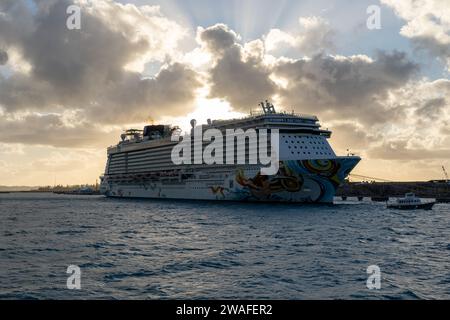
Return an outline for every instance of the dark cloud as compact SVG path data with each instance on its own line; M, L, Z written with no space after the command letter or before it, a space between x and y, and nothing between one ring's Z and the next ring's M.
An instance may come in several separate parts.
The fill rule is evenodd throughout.
M344 150L351 149L351 151L361 150L365 150L373 143L379 140L381 137L376 135L372 135L366 128L360 127L353 123L342 123L331 126L330 129L334 132L331 138L331 142L333 146L340 150Z
M373 60L366 56L354 56L348 57L319 54L311 58L293 59L279 59L269 65L264 59L265 55L264 45L258 40L243 46L238 43L239 37L225 25L216 25L209 28L199 30L198 38L202 46L206 48L213 57L214 63L209 70L210 90L211 97L225 99L238 111L247 111L262 99L276 97L286 109L317 114L332 119L356 119L363 123L382 123L403 116L403 106L388 107L384 103L389 92L402 86L412 79L419 67L409 59L405 53L396 51L390 52L378 51ZM283 80L279 83L273 81L277 79ZM302 38L309 38L305 33ZM316 29L311 27L312 33Z
M274 70L275 75L285 80L288 86L279 90L279 94L284 105L303 111L330 115L336 119L344 119L355 118L365 123L385 122L396 117L402 113L400 109L388 109L383 103L389 91L400 87L408 82L418 69L417 65L407 59L405 54L400 52L387 53L379 51L373 61L365 56L355 56L349 57L317 55L310 59L303 59L292 61L282 61Z
M226 50L236 45L238 39L238 35L233 31L229 29L227 25L221 24L217 24L206 29L199 28L198 33L198 40L207 47L208 50L214 54L222 54Z
M0 17L0 44L16 48L31 67L29 74L15 73L7 78L0 78L0 107L11 113L22 111L34 111L59 112L63 110L83 110L89 121L107 123L129 123L135 121L141 112L140 120L146 119L149 114L162 115L170 115L179 114L192 106L195 90L201 85L196 72L178 64L168 63L164 69L152 79L144 79L140 73L129 71L126 66L140 58L155 53L155 59L160 59L162 49L170 39L176 37L176 25L166 20L157 12L153 12L148 7L141 10L127 6L122 6L110 1L100 1L82 7L81 30L70 30L66 28L67 8L74 1L37 1L37 10L33 15L23 1L12 2L8 1L2 8L4 15ZM148 35L132 23L133 19L143 23L140 28L147 27L153 30ZM32 26L23 28L16 20L15 13L20 14L20 21Z
M40 115L32 114L16 119L12 119L0 118L0 141L7 143L21 143L35 145L49 145L57 147L71 148L76 147L103 147L115 141L110 139L114 135L109 135L98 126L87 122L79 123L69 127L63 120L61 116L54 114ZM119 134L120 130L115 130L116 136Z
M201 86L201 83L196 72L179 63L174 63L161 70L154 78L146 79L141 79L140 75L136 73L128 73L120 82L116 82L107 87L104 92L100 93L98 99L103 103L98 105L93 105L86 110L88 118L92 120L107 123L113 123L142 122L147 121L149 117L156 119L165 116L181 116L193 111L194 106L191 102L195 99L195 90Z
M0 65L3 65L7 63L8 61L8 56L7 52L0 49Z
M270 70L259 61L252 59L245 61L243 59L241 50L237 47L233 47L226 52L216 63L214 67L210 70L211 88L211 97L227 99L236 111L248 112L249 108L254 107L264 98L272 96L276 91L276 84L269 78L270 74Z
M423 148L419 149L415 148L408 148L406 139L399 141L385 142L380 146L372 148L368 152L368 156L373 159L398 160L412 161L413 160L438 159L446 159L450 158L450 149L429 149Z
M235 33L223 25L216 25L209 28L200 30L198 38L201 39L201 44L205 46L214 57L215 61L213 66L209 71L210 83L211 87L210 96L214 98L220 98L229 101L235 110L247 112L252 107L256 106L260 100L273 95L276 91L276 84L269 78L271 70L263 64L261 51L264 52L262 42L255 42L251 48L251 52L245 53L243 47L236 42L238 38Z
M438 119L442 111L447 104L446 99L442 97L438 97L440 98L435 98L425 101L423 105L416 109L416 115L423 118L428 118L434 120Z

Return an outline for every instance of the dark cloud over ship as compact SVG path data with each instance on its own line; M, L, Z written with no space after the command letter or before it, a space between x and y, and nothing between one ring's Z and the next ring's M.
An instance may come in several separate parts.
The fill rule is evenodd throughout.
M271 97L276 91L276 85L270 78L270 74L271 70L262 62L264 50L262 42L255 41L251 47L252 51L248 52L244 52L244 48L237 42L238 38L236 34L222 23L208 28L206 30L200 29L197 39L200 39L200 44L210 52L213 57L213 66L209 71L209 78L211 87L210 92L210 96L214 98L220 98L229 101L232 106L235 110L247 112L251 107L257 104L262 97Z
M275 68L274 73L285 80L287 84L285 88L280 89L281 100L283 104L303 111L325 113L332 119L340 118L344 119L355 118L366 124L372 123L383 122L396 119L401 114L401 110L386 107L384 102L389 90L395 89L407 83L418 69L417 65L407 59L404 53L399 52L387 53L380 50L373 61L365 56L353 56L349 57L317 55L311 58L279 63Z
M332 118L356 118L364 123L383 122L401 116L401 110L386 108L383 103L389 90L395 89L405 84L415 76L419 67L402 52L389 52L379 51L373 59L362 55L349 57L319 54L310 58L294 59L278 59L270 64L265 62L265 49L263 43L257 40L243 46L238 43L238 38L234 32L221 24L199 31L200 42L215 58L213 66L209 71L211 88L211 96L227 100L236 110L246 111L263 97L276 97L287 110L325 114ZM284 86L276 83L273 78L281 79Z

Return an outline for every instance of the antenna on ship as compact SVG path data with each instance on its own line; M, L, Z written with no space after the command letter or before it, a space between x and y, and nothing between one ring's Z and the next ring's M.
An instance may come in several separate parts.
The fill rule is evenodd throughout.
M261 108L262 107L264 114L275 114L276 112L273 104L271 103L267 100L265 100L265 103L263 102L260 103Z
M446 183L450 183L449 177L446 170L444 166L442 166L442 169L446 180L445 181Z

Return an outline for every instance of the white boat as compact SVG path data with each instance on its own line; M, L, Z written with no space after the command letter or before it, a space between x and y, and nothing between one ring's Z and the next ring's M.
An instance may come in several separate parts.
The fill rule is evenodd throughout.
M404 210L413 210L420 209L431 210L436 202L437 201L433 201L423 202L420 198L416 197L414 193L407 193L404 198L400 198L398 199L393 203L388 204L387 206L388 208Z

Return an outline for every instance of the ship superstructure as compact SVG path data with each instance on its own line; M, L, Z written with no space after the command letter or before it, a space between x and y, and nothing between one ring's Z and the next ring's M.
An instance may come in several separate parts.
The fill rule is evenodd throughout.
M172 135L180 135L180 128L164 125L150 125L141 130L134 129L128 130L121 136L121 141L107 150L108 157L104 175L101 178L101 192L110 197L124 197L243 201L270 201L308 203L332 203L335 192L338 187L360 160L358 156L337 156L328 142L331 135L330 130L323 130L319 124L317 117L292 113L277 112L272 104L267 101L261 105L261 111L244 118L228 120L208 120L201 130L216 129L226 134L227 130L236 129L248 130L253 129L257 132L277 129L279 133L279 169L277 174L266 176L261 174L261 164L249 161L243 164L234 163L208 164L196 161L186 164L175 164L172 159L172 150L180 142L172 141ZM247 142L244 151L235 146L236 153L244 152L248 161L253 151ZM182 139L192 139L194 130L198 127L193 119L191 134ZM203 149L207 145L207 141L203 141ZM224 161L227 156L225 151L223 155Z

